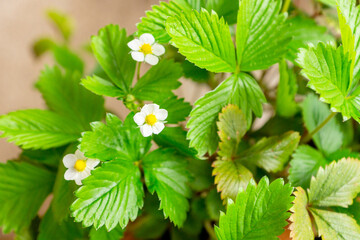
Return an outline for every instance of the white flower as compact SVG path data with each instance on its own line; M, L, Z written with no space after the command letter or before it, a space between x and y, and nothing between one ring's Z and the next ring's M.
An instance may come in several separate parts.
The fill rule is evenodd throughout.
M131 54L132 58L136 61L140 62L144 62L144 61L152 65L156 65L159 61L159 56L163 55L165 53L165 49L161 44L155 43L155 39L152 34L146 33L141 35L139 39L135 39L129 42L128 45L131 50L132 48Z
M63 164L64 164L66 168L68 168L64 175L65 180L75 180L76 184L81 185L82 183L81 181L90 175L91 175L91 171L98 165L100 161L97 159L89 159L85 157L83 153L79 150L76 150L75 154L67 154L63 159Z
M155 104L145 104L141 111L135 114L134 119L135 123L139 126L140 126L140 130L143 136L146 137L151 136L154 132L154 134L158 134L164 129L165 125L164 126L165 121L163 121L167 118L168 114L167 110L163 109L159 109L159 105Z

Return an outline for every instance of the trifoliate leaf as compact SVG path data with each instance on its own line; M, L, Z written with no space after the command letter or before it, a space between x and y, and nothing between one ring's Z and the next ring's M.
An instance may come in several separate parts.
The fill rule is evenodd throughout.
M250 71L254 70L265 69L278 62L287 51L287 46L291 39L291 37L288 33L287 27L285 23L286 17L286 13L279 14L281 7L282 1L278 0L241 0L239 8L237 22L236 40L237 50L237 60L241 71Z
M143 159L143 165L145 177L145 181L150 193L156 192L160 200L160 209L163 209L165 218L169 217L170 220L177 226L182 226L186 218L187 212L189 209L189 204L187 198L190 198L190 189L188 185L189 179L189 174L186 168L186 161L183 157L176 155L175 151L171 149L159 149L152 152Z
M244 73L233 75L224 81L214 90L206 94L195 102L195 107L190 114L190 119L187 126L190 129L186 138L190 139L190 146L195 148L198 152L199 156L203 156L207 151L210 155L214 153L218 145L219 139L216 130L217 132L216 122L218 118L218 114L224 106L230 103L238 105L246 117L248 128L251 124L252 114L253 111L259 118L262 114L262 103L266 101L266 100L260 88L255 80L251 76Z
M216 237L217 236L219 240L239 240L246 239L261 240L265 239L270 240L275 240L285 230L282 228L289 224L285 221L290 215L288 211L294 198L291 197L292 189L289 184L284 185L283 179L277 179L269 185L269 181L267 177L264 177L259 183L257 187L254 181L252 180L245 191L239 193L236 199L236 203L230 200L227 209L226 214L222 213L220 217L219 227L215 226Z
M340 122L335 118L333 118L322 128L315 134L313 135L313 139L317 147L321 150L327 155L333 153L341 147L343 143L344 135L341 128ZM313 94L309 94L303 102L302 107L303 118L305 125L309 132L313 131L316 127L324 121L331 113L328 106L326 104L319 101L317 96Z
M189 147L189 142L186 138L186 131L185 131L180 127L167 127L160 133L162 134L154 135L154 140L156 144L162 147L169 147L174 148L181 154L191 157L195 157L197 153L195 149Z
M188 61L192 62L200 68L204 68L212 72L234 72L236 67L235 51L228 26L225 22L223 18L219 19L218 15L214 12L209 13L203 8L200 13L194 10L191 12L180 14L176 16L168 18L166 22L166 30L172 39L172 43L178 48L180 53L186 57Z
M309 43L314 44L321 42L335 42L335 38L331 35L327 33L327 28L323 26L319 26L314 20L303 15L301 15L288 19L287 21L290 26L288 30L290 35L292 36L292 39L288 46L288 53L286 54L286 58L294 63L297 57L300 48L306 48Z
M331 240L336 239L349 240L360 239L360 227L354 219L345 214L341 213L332 212L313 208L310 208L310 210L317 226L319 236L321 236L323 240Z
M191 111L192 106L187 102L185 102L184 98L177 98L177 96L172 93L170 95L161 99L160 99L156 102L162 109L166 109L168 112L168 117L166 118L166 122L176 124L185 120L189 115Z
M288 68L286 61L282 60L279 64L279 69L280 77L279 84L277 90L276 107L276 111L280 116L285 117L291 117L295 115L298 110L297 102L296 104L295 100L295 96L298 88L295 74L292 69Z
M290 156L297 147L300 140L300 136L298 132L288 132L280 136L274 136L267 138L263 138L254 145L249 149L245 151L240 154L240 161L245 161L253 163L264 169L269 172L277 172L282 170L287 162Z
M178 80L182 75L182 69L180 64L176 63L172 60L162 60L156 65L152 67L141 77L132 90L131 94L135 96L137 100L138 99L143 100L148 100L152 101L156 103L160 100L167 97L172 94L172 90L177 89L181 84Z
M297 61L302 68L303 68L302 73L309 81L308 86L316 91L324 102L329 103L333 112L341 112L343 116L344 120L348 120L352 116L356 121L360 122L360 107L358 103L359 93L355 89L353 92L351 88L352 84L351 59L347 53L344 53L343 47L336 48L331 45L324 45L323 43L319 43L316 47L312 46L307 49L301 49Z
M93 131L84 132L80 141L81 141L79 148L87 157L92 158L99 159L102 161L112 160L118 158L126 159L129 161L139 161L149 149L151 145L150 143L151 139L143 137L139 129L133 119L134 114L130 113L127 117L124 123L117 117L115 115L108 113L106 117L106 124L99 122L93 122L91 125Z
M75 122L71 119L67 118L47 110L29 109L30 110L21 110L4 115L0 117L0 131L4 133L0 137L7 137L9 142L13 142L17 145L25 149L33 148L34 149L47 149L62 146L75 141L80 137L80 134L84 129L79 123Z
M36 215L44 200L51 192L54 182L55 174L47 170L25 162L10 161L5 164L0 164L0 174L1 178L0 185L0 225L4 233L8 233L12 231L18 232L29 226L32 220Z
M102 166L92 171L91 175L82 181L84 185L75 193L77 200L72 204L71 209L73 217L75 217L75 221L80 222L86 227L93 225L97 229L105 225L106 229L110 231L115 228L118 224L124 229L130 220L134 221L138 214L139 209L143 207L143 199L144 195L143 186L141 182L141 173L138 167L126 159L120 158L107 163L103 163Z
M136 63L131 57L129 53L130 49L128 48L127 43L131 41L133 37L127 37L125 29L119 29L119 26L110 24L105 27L100 29L98 35L91 38L91 46L94 54L97 60L106 73L114 84L121 89L124 93L128 93L131 86L135 71Z
M213 174L215 177L215 184L217 184L217 189L221 194L222 199L230 198L235 200L240 188L245 189L250 181L253 177L252 173L244 166L242 165L240 161L236 160L223 160L219 159L213 163L214 171L213 169Z
M360 180L360 160L350 158L346 159L344 158L325 167L326 169L320 168L315 178L312 178L308 192L309 196L309 201L313 206L326 207L337 206L342 207L346 207L353 203L353 198L355 198L360 191L360 185L358 184Z
M118 97L120 98L125 97L125 93L121 89L117 87L111 82L96 75L92 75L94 76L88 76L84 79L81 80L81 84L87 89L92 92L98 95L113 97Z
M60 69L57 67L50 68L46 67L41 73L39 80L36 84L36 86L42 94L49 108L55 112L72 119L82 125L84 129L89 129L89 123L103 118L104 112L104 99L90 92L82 86L80 84L80 73L67 72L65 75L61 73Z
M228 105L222 109L222 111L219 115L219 121L217 122L217 126L219 130L218 134L221 141L219 144L220 150L218 153L221 157L232 160L232 157L237 156L238 150L237 149L242 137L245 135L247 129L247 125L246 121L245 116L239 108L238 106L234 105Z
M55 60L59 65L68 70L73 71L78 71L79 73L83 73L84 67L84 63L79 56L78 56L65 46L54 46L52 49L54 56Z
M167 18L172 16L176 16L183 12L187 12L191 10L190 5L184 0L172 0L168 2L170 3L165 2L161 2L157 5L152 6L152 11L146 11L146 17L141 17L141 22L137 24L138 31L137 35L139 36L145 33L151 33L159 43L168 43L171 38L167 33L165 29L165 25Z
M307 145L300 145L296 150L292 157L293 158L290 163L289 176L289 180L293 186L300 186L306 190L310 185L311 176L315 176L317 172L320 167L324 167L328 162L322 153L311 147Z
M209 11L213 10L214 11L220 16L218 17L224 17L225 21L229 24L233 24L236 23L237 19L237 14L239 7L239 1L227 0L207 0L206 4L204 7Z
M341 33L342 41L344 48L345 52L349 52L352 57L354 57L353 66L353 76L357 81L360 77L360 47L359 43L360 39L360 8L357 4L356 0L334 0L338 8L338 12L340 24Z
M57 10L51 10L47 11L47 17L52 21L56 28L61 34L63 38L67 41L68 41L71 36L72 35L74 26L73 25L73 20L67 15Z
M90 236L90 240L118 240L123 238L124 234L124 230L119 225L109 232L107 231L105 227L101 227L101 228L97 230L93 227L90 231L89 236Z
M290 237L294 240L307 240L314 239L314 232L313 234L311 219L307 209L308 199L307 200L307 195L303 188L299 187L298 187L294 193L295 197L294 204L290 210L292 214L289 219L292 222L289 228L291 230Z

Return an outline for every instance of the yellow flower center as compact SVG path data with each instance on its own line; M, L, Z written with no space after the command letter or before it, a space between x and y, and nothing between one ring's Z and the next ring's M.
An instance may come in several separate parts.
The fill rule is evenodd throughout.
M150 44L144 43L146 44L143 44L140 48L140 52L144 53L145 55L153 53L152 52L152 48Z
M84 160L78 159L75 164L74 167L77 171L81 172L85 170L86 166L86 160Z
M157 121L157 119L155 115L154 114L150 114L146 116L145 121L148 125L153 126Z

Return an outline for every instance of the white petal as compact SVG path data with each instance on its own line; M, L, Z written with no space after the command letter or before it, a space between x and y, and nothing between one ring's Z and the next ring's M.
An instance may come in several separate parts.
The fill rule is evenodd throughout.
M78 172L73 168L69 168L68 171L67 169L64 175L64 179L67 180L73 180L78 176Z
M77 160L77 156L76 158L75 154L69 154L65 155L63 159L63 163L66 168L69 168L74 167L75 164Z
M155 39L152 34L148 33L144 33L146 34L142 34L139 39L140 39L140 43L142 44L146 43L152 45L155 41Z
M78 179L79 179L81 180L86 178L91 175L91 171L88 167L83 170L85 171L79 172Z
M153 114L159 110L159 105L155 104L145 104L141 110L141 112L145 114L145 116L151 114Z
M164 109L161 109L157 110L154 114L158 120L162 120L162 121L166 119L168 115L168 111Z
M146 62L151 65L155 65L159 62L159 58L156 56L152 54L147 54L145 57L145 62Z
M144 54L142 52L138 52L134 51L135 52L131 52L131 55L134 60L139 62L143 62L145 58Z
M137 39L135 39L131 41L127 44L129 48L135 51L139 51L140 49L141 44L139 40Z
M75 153L76 158L78 159L85 160L86 158L82 152L78 149L77 149Z
M100 162L98 159L88 159L87 162L86 166L90 168L89 169L93 170Z
M81 179L75 179L75 183L78 185L82 185L82 183Z
M163 55L165 53L165 49L164 46L160 45L162 44L155 43L152 47L152 53L157 56Z
M144 124L145 122L146 114L143 112L139 112L135 114L133 118L136 124L139 125L139 126Z
M150 125L144 124L146 125L141 126L140 129L141 132L144 137L148 137L152 135L152 127Z
M152 130L154 134L158 134L164 129L165 125L161 122L157 122L152 126Z

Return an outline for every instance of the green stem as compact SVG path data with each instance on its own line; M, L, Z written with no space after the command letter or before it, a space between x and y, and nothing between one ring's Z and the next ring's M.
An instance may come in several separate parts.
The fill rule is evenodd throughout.
M141 79L140 78L140 72L141 66L141 62L138 62L137 67L137 80Z
M310 141L314 135L328 123L337 113L338 112L333 112L331 113L330 113L328 117L321 123L312 131L304 137L301 141L301 143L305 144L306 143Z
M207 232L211 238L212 239L216 240L217 238L213 227L212 226L212 225L210 221L205 221L204 224L204 226Z
M291 0L285 0L283 7L281 11L282 13L287 12L290 6Z

